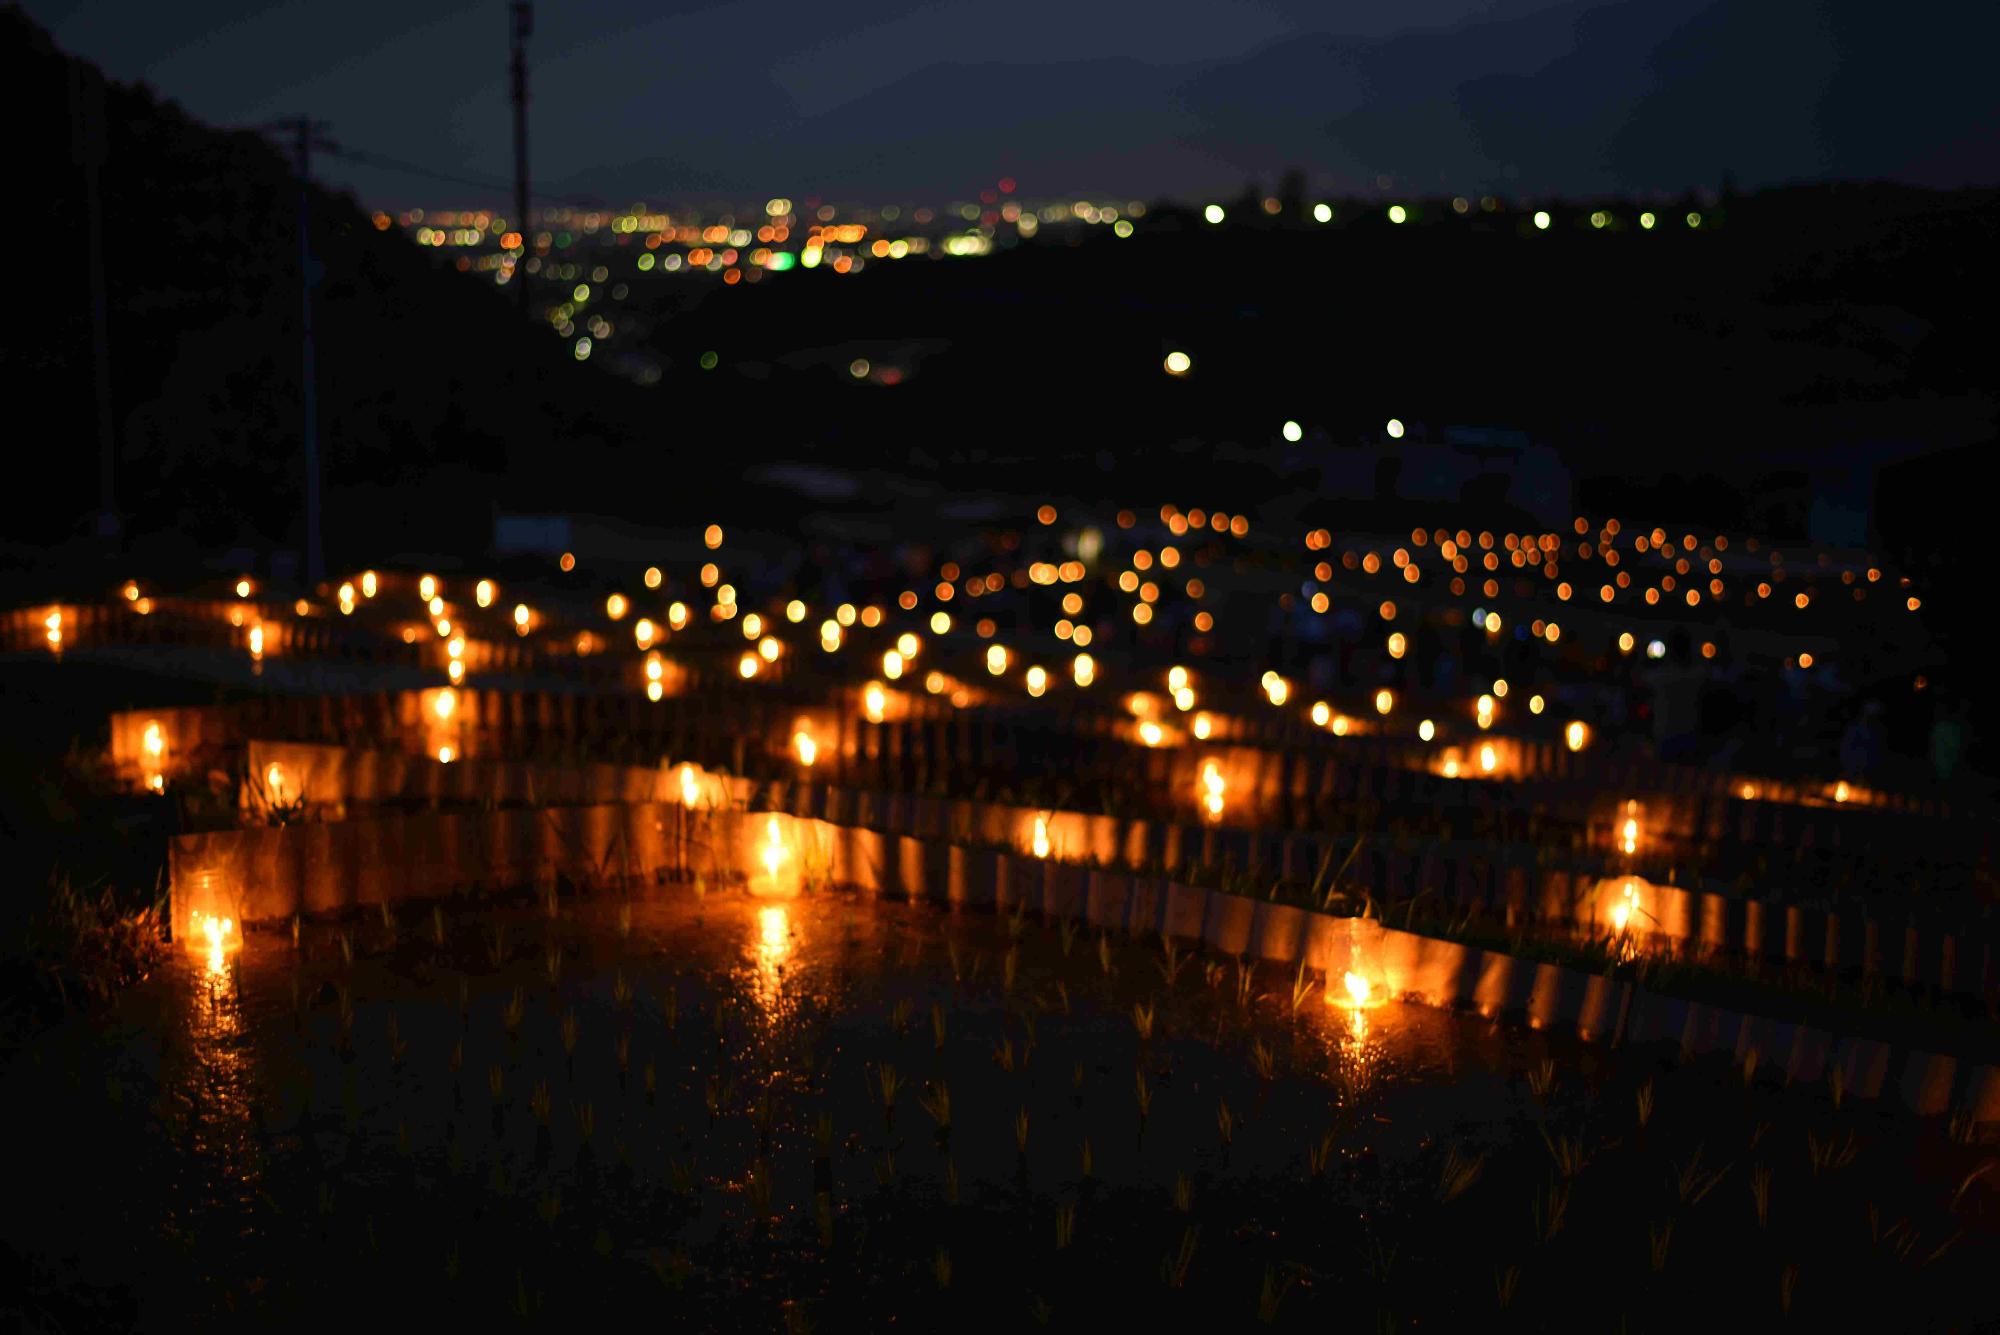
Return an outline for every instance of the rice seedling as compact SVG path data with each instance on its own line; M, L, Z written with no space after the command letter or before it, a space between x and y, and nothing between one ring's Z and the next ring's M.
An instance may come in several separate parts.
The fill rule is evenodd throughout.
M679 1008L677 991L670 987L666 992L662 1000L662 1013L667 1029L671 1032L677 1030Z
M505 1081L505 1073L502 1067L496 1063L489 1066L488 1077L488 1087L491 1099L497 1109L504 1097Z
M1323 1175L1335 1143L1334 1133L1330 1130L1322 1134L1317 1141L1309 1144L1307 1148L1308 1178L1316 1178Z
M897 1097L904 1085L904 1081L892 1064L884 1063L877 1068L876 1077L883 1107L885 1127L892 1128L895 1104Z
M1064 1203L1057 1208L1055 1224L1055 1244L1057 1250L1063 1250L1069 1247L1074 1237L1076 1211L1074 1203Z
M1096 945L1098 961L1102 975L1108 978L1115 976L1115 970L1112 959L1109 934L1101 932L1098 937Z
M614 1010L621 1015L630 1009L634 993L621 968L616 971L613 982L613 994Z
M947 955L954 982L963 982L964 978L960 947L956 938L947 938Z
M1087 1181L1094 1176L1094 1158L1090 1140L1087 1136L1082 1140L1080 1155L1080 1179Z
M574 1009L566 1009L559 1026L559 1034L565 1057L566 1067L573 1076L574 1054L579 1034L579 1026L577 1016Z
M1822 1142L1812 1129L1806 1131L1808 1158L1815 1176L1842 1168L1851 1162L1859 1151L1859 1143L1850 1129L1844 1142L1830 1132L1826 1141Z
M1025 932L1026 922L1026 903L1021 901L1016 907L1013 913L1007 918L1007 930L1010 941L1017 942L1021 939Z
M504 924L496 922L490 928L488 940L488 956L493 968L498 969L504 964L508 956Z
M894 1185L897 1173L894 1147L885 1150L881 1158L874 1161L873 1167L878 1185L886 1189Z
M1181 1171L1176 1173L1172 1189L1173 1208L1179 1213L1190 1214L1192 1207L1192 1184L1187 1172Z
M1515 1294L1520 1276L1518 1264L1503 1267L1495 1266L1494 1271L1494 1281L1497 1306L1504 1311L1510 1306Z
M617 922L618 935L621 941L629 940L631 934L633 922L632 906L629 902L620 905Z
M1132 1012L1135 1029L1142 1044L1151 1041L1155 1024L1156 1010L1154 1003L1149 1000L1143 1003L1134 1003Z
M561 945L554 940L550 940L545 947L545 971L551 991L558 987L563 965L563 953Z
M1199 1232L1199 1225L1189 1225L1184 1230L1177 1251L1163 1258L1161 1270L1163 1280L1169 1288L1180 1289L1185 1287L1187 1276L1196 1252Z
M947 1158L946 1167L946 1200L948 1204L955 1205L959 1203L959 1177L954 1159Z
M1233 1134L1236 1124L1236 1119L1225 1098L1219 1101L1217 1116L1217 1123L1223 1147L1227 1149L1233 1142Z
M392 1007L387 1014L387 1033L392 1069L397 1071L401 1070L408 1047L408 1042L401 1037L399 1019Z
M1316 985L1317 981L1308 977L1305 964L1302 960L1290 990L1290 1012L1295 1023Z
M1531 1202L1531 1217L1536 1238L1544 1244L1551 1242L1560 1231L1565 1217L1569 1196L1569 1185L1552 1178L1546 1190L1537 1190Z
M1066 959L1070 956L1078 929L1074 921L1068 918L1058 919L1058 929L1061 952Z
M1650 1120L1654 1105L1654 1082L1649 1078L1637 1091L1636 1098L1638 1125L1641 1130L1645 1129Z
M768 1216L771 1211L774 1188L770 1166L761 1156L751 1160L745 1175L745 1193L754 1214L760 1217Z
M1238 956L1235 960L1236 977L1235 994L1236 1003L1239 1009L1248 1010L1256 998L1254 993L1255 971L1254 961L1246 961L1244 957Z
M1828 1092L1833 1106L1836 1111L1840 1109L1843 1101L1846 1084L1846 1074L1844 1068L1836 1061L1827 1071Z
M1188 957L1180 955L1171 936L1162 932L1163 957L1158 966L1167 985L1170 989L1176 982L1180 972L1185 965Z
M539 1126L546 1128L549 1124L551 1105L551 1095L546 1080L537 1080L530 1097L530 1107L535 1120Z
M343 928L337 933L336 937L344 966L349 968L353 966L354 956L353 945L351 936L347 930Z
M299 950L301 934L301 915L296 913L291 917L290 926L291 944L295 953Z
M1261 1080L1270 1081L1275 1076L1275 1057L1272 1048L1260 1038L1253 1040L1251 1051L1251 1062L1252 1068Z
M892 1032L898 1035L907 1034L911 1009L911 1004L908 998L899 998L892 1006L890 1019Z
M1648 1226L1650 1267L1656 1273L1662 1271L1665 1266L1672 1237L1674 1222L1671 1218L1659 1224Z
M919 1098L920 1105L935 1123L937 1139L942 1143L948 1139L952 1126L952 1108L949 1087L942 1079L934 1085L927 1083Z
M441 951L445 944L445 925L441 906L433 905L431 915L432 934L435 947Z
M518 1040L520 1027L525 1013L525 997L522 989L517 985L513 990L509 1003L503 1010L502 1015L505 1032L510 1040Z
M947 1249L941 1246L936 1249L931 1262L931 1272L938 1290L948 1290L951 1286L953 1270L951 1256Z
M1703 1146L1698 1145L1686 1163L1677 1165L1671 1182L1676 1191L1678 1200L1685 1205L1696 1204L1712 1191L1727 1173L1730 1165L1711 1171L1702 1169Z
M1756 1070L1760 1062L1760 1050L1753 1046L1744 1053L1742 1064L1742 1072L1745 1085L1749 1086L1754 1084Z
M1400 1248L1385 1246L1380 1236L1371 1235L1365 1255L1370 1275L1380 1284L1388 1285Z
M1976 1137L1976 1121L1972 1110L1968 1107L1960 1106L1952 1110L1948 1118L1947 1129L1948 1138L1953 1144L1970 1145Z
M1787 1263L1780 1267L1779 1280L1779 1295L1782 1314L1789 1315L1794 1300L1799 1272L1797 1264Z
M994 1061L1004 1070L1010 1072L1015 1071L1015 1055L1013 1042L1010 1036L1003 1035L999 1043L994 1048Z
M651 1107L656 1103L657 1093L657 1071L654 1062L649 1059L642 1069L642 1087L646 1104Z
M1529 1069L1527 1077L1531 1092L1537 1101L1546 1103L1556 1084L1556 1071L1553 1059L1545 1057Z
M1143 1125L1149 1115L1152 1097L1150 1089L1143 1069L1136 1069L1135 1074L1135 1094L1139 1117L1143 1130Z
M614 1042L614 1057L621 1091L625 1088L630 1062L630 1035L626 1032L620 1032Z
M1260 1323L1268 1325L1276 1321L1281 1303L1296 1281L1297 1276L1288 1271L1281 1279L1273 1266L1266 1264L1256 1306L1257 1317Z
M1002 974L1004 992L1011 995L1015 985L1019 963L1019 946L1015 945L1009 948L1003 957Z
M1955 1212L1960 1200L1973 1183L2000 1164L2000 1160L1990 1158L1983 1161L1962 1180L1950 1198L1949 1209Z
M942 1055L944 1049L947 1035L947 1017L940 1004L933 1003L930 1014L934 1041L934 1051Z
M1572 1179L1579 1175L1591 1157L1585 1150L1580 1139L1564 1134L1551 1135L1546 1125L1540 1124L1538 1130L1559 1174L1566 1179Z
M1441 1172L1437 1198L1441 1202L1450 1202L1468 1190L1478 1179L1483 1168L1485 1154L1464 1156L1455 1144L1449 1148Z
M1014 1135L1018 1153L1024 1157L1028 1139L1030 1120L1028 1110L1023 1106L1017 1112L1013 1120Z
M1219 990L1220 984L1226 973L1226 967L1220 960L1206 960L1203 965L1203 977L1204 983L1211 992Z

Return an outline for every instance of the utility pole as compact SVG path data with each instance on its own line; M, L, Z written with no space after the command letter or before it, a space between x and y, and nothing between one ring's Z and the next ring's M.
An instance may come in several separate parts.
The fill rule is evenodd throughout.
M521 252L511 279L517 290L522 316L532 316L527 261L534 245L529 203L529 186L527 106L528 96L527 41L532 32L533 12L531 0L513 0L510 5L511 85L514 136L516 229L521 236Z
M95 529L101 539L116 540L121 528L115 497L116 444L109 361L107 276L105 271L100 171L108 153L102 75L83 61L72 60L69 65L74 159L83 172L87 221L88 266L94 351L93 367L99 449L100 497Z
M303 559L306 589L313 591L324 577L321 525L321 480L317 433L316 380L312 290L321 275L310 248L309 211L310 158L314 147L335 148L320 135L328 126L301 114L272 123L268 128L291 135L296 187L299 267L301 283L302 421L301 425L306 529Z

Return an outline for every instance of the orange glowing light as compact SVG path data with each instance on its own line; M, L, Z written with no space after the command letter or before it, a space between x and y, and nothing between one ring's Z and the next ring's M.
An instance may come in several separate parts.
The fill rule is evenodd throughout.
M1045 817L1037 816L1034 822L1032 838L1032 852L1037 859L1046 859L1051 849L1047 821Z

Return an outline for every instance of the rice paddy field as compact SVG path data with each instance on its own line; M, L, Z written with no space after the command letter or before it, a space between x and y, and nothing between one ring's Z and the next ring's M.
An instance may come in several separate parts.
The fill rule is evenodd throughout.
M670 886L420 905L250 929L235 950L176 947L167 965L99 1011L76 1014L12 1052L4 1078L16 1162L1 1307L28 1329L459 1321L567 1328L661 1322L685 1330L1241 1328L1683 1330L1696 1322L1743 1328L1974 1330L1997 1319L1995 1160L1963 1120L1916 1120L1843 1098L1839 1084L1788 1089L1782 1070L1653 1045L1608 1048L1471 1014L1389 1002L1359 1007L1336 981L1220 956L1189 942L1108 936L1066 921L821 892L785 900Z

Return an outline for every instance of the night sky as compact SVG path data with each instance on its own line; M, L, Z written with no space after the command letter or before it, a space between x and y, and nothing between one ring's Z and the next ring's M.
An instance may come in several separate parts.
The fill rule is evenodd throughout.
M617 203L794 195L856 200L960 198L1010 174L1026 195L1229 196L1296 163L1319 191L1642 192L1826 178L1886 178L1944 187L2000 180L2000 94L1985 65L2000 27L1986 7L1823 0L1647 0L1625 3L1524 0L1362 0L1338 7L1298 0L1027 0L842 7L792 0L677 6L599 0L539 6L534 44L533 166L540 193ZM304 110L328 122L340 143L471 179L505 181L510 171L504 3L428 8L390 0L200 0L142 7L121 0L30 0L27 8L66 48L125 80L144 80L214 125L248 125ZM501 196L414 175L328 161L320 174L382 207L481 202Z

